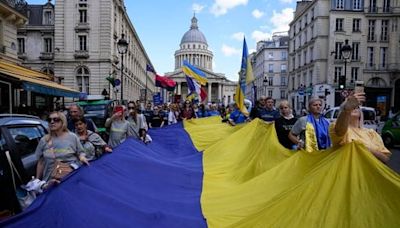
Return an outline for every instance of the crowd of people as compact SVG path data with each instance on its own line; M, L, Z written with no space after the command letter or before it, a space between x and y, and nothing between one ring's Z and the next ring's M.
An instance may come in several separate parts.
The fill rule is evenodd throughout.
M365 100L365 93L356 93L349 96L341 106L341 110L336 123L332 124L321 115L324 101L318 98L310 99L307 112L304 116L296 117L288 101L284 100L277 105L278 109L275 108L274 100L269 97L262 96L253 108L251 102L246 101L245 104L250 114L246 116L235 103L226 107L212 103L208 105L202 104L194 104L188 99L181 104L175 103L160 105L153 105L149 102L143 109L141 103L130 101L127 106L119 105L114 107L112 116L106 120L105 126L108 130L108 139L103 139L97 132L97 127L91 119L85 118L83 109L78 105L70 105L67 116L62 112L57 111L50 113L47 119L49 126L49 132L40 140L35 153L38 159L36 178L40 179L40 186L31 187L42 190L60 182L63 177L82 165L90 165L90 162L106 153L111 153L113 149L122 143L129 137L133 137L147 144L153 141L147 131L152 128L162 128L168 125L176 124L184 120L214 116L221 116L222 121L233 126L249 122L257 118L274 124L278 139L282 146L294 151L303 149L308 152L327 149L334 145L341 145L356 140L360 141L366 145L370 152L383 162L387 162L390 156L390 151L386 149L379 135L374 131L363 127L363 117L359 107Z

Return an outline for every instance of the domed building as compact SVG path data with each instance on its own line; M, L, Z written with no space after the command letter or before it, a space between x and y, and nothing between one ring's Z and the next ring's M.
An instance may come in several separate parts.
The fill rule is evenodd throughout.
M233 96L235 92L236 82L233 82L227 79L223 73L214 73L212 64L213 60L213 53L208 48L208 44L206 38L203 33L199 30L197 17L193 16L190 28L183 36L180 43L180 49L175 52L175 71L164 74L177 82L177 87L175 90L175 94L180 95L182 100L184 100L189 92L188 93L188 88L185 75L182 70L183 63L185 60L198 68L205 73L208 80L206 87L207 95L207 102L213 102L227 104L233 101Z

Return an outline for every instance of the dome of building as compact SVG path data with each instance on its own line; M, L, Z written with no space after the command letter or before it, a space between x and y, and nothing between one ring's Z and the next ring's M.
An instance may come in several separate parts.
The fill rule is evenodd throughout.
M190 30L185 33L181 40L181 44L188 43L202 43L208 45L207 42L207 41L204 35L198 28L197 21L197 19L194 15L191 21L192 22L191 25Z

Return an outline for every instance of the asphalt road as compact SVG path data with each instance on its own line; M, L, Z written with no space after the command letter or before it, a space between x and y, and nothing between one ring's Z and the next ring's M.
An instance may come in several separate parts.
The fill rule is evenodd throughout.
M388 164L389 166L390 167L398 173L400 174L400 146L396 146L395 148L391 148L390 150L392 153L391 159L390 160Z

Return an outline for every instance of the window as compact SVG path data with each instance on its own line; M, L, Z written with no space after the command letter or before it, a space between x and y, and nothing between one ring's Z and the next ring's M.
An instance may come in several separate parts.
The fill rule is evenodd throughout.
M308 14L305 14L304 19L305 23L305 27L308 23Z
M339 78L342 74L342 67L335 67L335 70L334 81L337 82Z
M274 65L273 64L269 64L268 67L268 71L269 73L273 73L274 71L273 67L274 69Z
M381 33L381 41L388 41L388 34L389 20L382 20Z
M302 62L301 60L301 56L300 52L297 56L298 60L298 67L300 67Z
M310 61L311 63L314 59L313 58L313 47L310 47Z
M281 86L286 86L286 77L285 76L281 76Z
M358 80L358 76L359 68L357 67L352 67L351 70L351 82L353 83Z
M335 0L335 3L336 9L344 9L344 0Z
M18 43L18 53L25 53L25 39L23 38L19 38L17 39Z
M369 12L377 12L376 0L370 0L369 3Z
M303 63L305 66L307 63L307 50L304 50L303 53L303 60L304 58Z
M268 77L268 86L273 86L273 77Z
M286 60L287 58L287 52L286 51L282 51L281 54L281 60Z
M375 22L377 21L373 20L369 20L368 27L368 41L375 41Z
M52 13L51 11L45 11L44 14L44 23L42 24L49 25L53 24Z
M337 18L336 21L336 31L343 31L343 23L344 19L342 18Z
M273 59L273 52L269 52L268 55L268 59Z
M372 67L374 66L374 47L368 47L367 50L367 66L371 68Z
M314 25L310 26L311 33L310 31L311 35L310 33L311 37L309 38L313 39L314 37L314 26L312 26Z
M344 42L335 42L335 59L342 59L341 54L341 50L343 43Z
M387 65L387 47L381 47L380 50L380 68L385 69Z
M280 90L280 97L281 99L285 99L286 98L286 94L284 90Z
M16 147L21 157L32 154L34 153L37 146L41 138L45 135L45 131L43 127L39 126L25 126L23 127L9 127L8 129L11 135L14 140Z
M292 60L292 68L294 71L296 64L295 57L293 57Z
M294 90L295 86L295 79L293 75L292 80L292 90Z
M361 0L353 0L353 10L361 10Z
M268 90L268 97L272 97L273 93L273 91L272 90Z
M44 38L44 52L47 53L52 53L53 51L52 38Z
M360 32L361 19L353 19L353 32Z
M312 8L311 11L311 20L314 20L314 8Z
M383 0L383 12L390 12L390 0Z
M324 117L328 119L331 119L333 111L334 110L330 110L326 113L325 113Z
M87 10L85 9L80 9L79 12L79 22L82 23L86 23L87 21Z
M85 35L80 35L78 36L79 40L79 50L82 51L87 51L87 36Z
M310 70L309 73L309 80L308 81L310 86L314 85L313 84L313 79L312 81L313 77L313 70Z
M352 55L351 59L354 60L359 60L359 49L360 43L356 42L353 42L352 45Z
M284 73L287 71L287 67L286 64L281 64L281 72Z
M77 69L76 74L76 80L78 88L80 92L84 92L88 94L89 94L89 70L85 67L81 67Z

